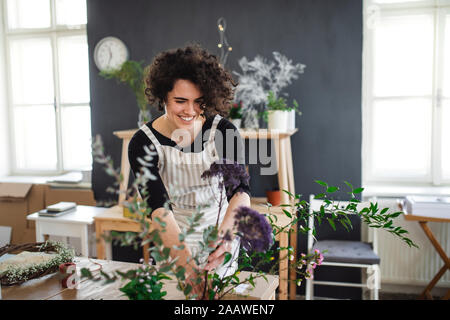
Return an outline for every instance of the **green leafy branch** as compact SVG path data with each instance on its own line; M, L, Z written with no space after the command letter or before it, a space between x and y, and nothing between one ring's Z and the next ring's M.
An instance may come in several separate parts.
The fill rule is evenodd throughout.
M134 94L136 98L138 106L141 111L145 111L148 110L148 103L145 94L145 88L144 75L146 72L146 68L144 68L144 62L142 61L139 62L131 60L127 60L127 61L123 63L119 69L102 71L98 74L106 79L116 79L120 83L124 84L130 87Z

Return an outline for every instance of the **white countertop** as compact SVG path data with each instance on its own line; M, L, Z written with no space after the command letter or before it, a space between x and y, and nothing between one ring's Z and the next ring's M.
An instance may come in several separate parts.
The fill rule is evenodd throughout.
M55 217L39 216L38 212L33 213L27 216L27 220L36 220L48 222L58 222L78 224L92 224L94 221L94 217L99 214L105 212L108 208L88 206L81 205L77 205L76 210L70 212L60 216Z

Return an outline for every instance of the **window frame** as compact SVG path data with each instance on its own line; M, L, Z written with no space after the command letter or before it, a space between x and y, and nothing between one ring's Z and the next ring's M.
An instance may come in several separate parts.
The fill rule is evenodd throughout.
M441 130L444 124L441 117L442 109L442 96L443 74L442 67L444 59L443 54L443 42L445 22L445 15L450 13L450 0L437 0L395 4L377 4L372 1L363 1L363 51L362 86L362 179L363 185L404 185L427 186L443 186L450 185L450 179L444 180L441 165ZM384 16L392 16L411 15L418 13L432 13L434 21L432 87L431 96L422 96L431 100L431 147L429 163L429 172L421 178L395 177L381 177L373 174L371 149L373 142L372 114L374 110L373 105L375 100L383 97L373 97L373 90L374 36L370 23L379 14ZM406 96L404 97L387 97L393 99L420 98L421 96Z
M6 100L9 126L8 130L9 136L9 151L10 175L40 175L45 176L62 174L71 170L64 170L64 162L62 140L62 131L61 120L62 108L68 108L72 106L87 106L91 107L90 101L86 101L74 103L62 103L60 95L60 79L58 49L58 41L59 37L77 36L82 35L87 37L87 24L75 25L57 25L56 18L56 0L48 0L50 3L50 27L46 28L21 28L11 29L9 28L7 0L0 0L3 11L4 34L5 62L5 75L7 86L6 90L7 94ZM55 170L38 169L24 169L18 168L17 163L16 151L14 146L16 140L14 124L14 107L27 104L14 104L12 95L13 91L12 86L12 75L10 53L10 42L15 39L29 39L43 37L50 39L52 49L53 85L54 95L56 148L57 152L57 161Z

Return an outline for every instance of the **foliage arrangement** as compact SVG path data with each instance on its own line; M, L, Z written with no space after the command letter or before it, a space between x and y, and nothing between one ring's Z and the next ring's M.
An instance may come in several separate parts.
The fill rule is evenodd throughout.
M146 118L142 119L146 122L151 120L147 118L148 109L149 110L147 101L144 93L145 87L145 83L143 79L145 73L145 69L143 66L144 62L142 61L139 62L131 60L128 60L123 63L119 69L113 70L105 70L100 72L99 75L107 79L116 79L118 82L129 86L135 95L137 102L138 107L142 114Z
M318 222L327 221L334 230L336 223L340 223L348 230L352 227L348 214L358 214L369 227L384 229L411 246L417 246L406 236L408 231L393 225L393 219L399 216L401 212L389 213L387 208L381 210L376 203L359 211L356 205L360 202L355 196L364 189L354 188L350 183L345 182L349 190L350 202L345 208L341 208L338 201L329 200L329 196L338 191L338 187L330 186L325 182L317 180L318 184L324 187L324 192L316 195L317 199L323 199L323 204L319 211L310 212L310 204L299 195L294 195L283 189L291 198L290 204L282 204L283 211L290 221L286 226L277 226L277 216L269 212L271 206L268 202L269 214L263 215L248 207L238 207L235 219L234 230L225 234L219 234L218 226L224 193L228 194L250 177L240 165L226 160L211 165L210 169L203 173L202 179L218 179L221 192L219 199L219 208L216 224L208 226L202 230L203 238L199 243L199 250L194 253L192 257L197 266L201 266L209 255L223 241L229 241L234 235L240 238L241 244L238 252L228 252L222 265L226 265L234 255L239 254L239 265L230 275L220 276L216 273L195 268L195 275L186 275L186 266L177 264L178 258L170 255L172 249L179 250L185 247L184 241L199 228L203 208L199 206L188 220L188 226L182 229L179 236L180 246L165 247L161 238L161 232L165 232L165 222L155 217L151 223L157 224L162 228L150 228L148 216L152 209L147 207L145 200L149 193L144 189L146 179L153 179L147 166L155 151L147 148L145 158L140 160L144 165L141 173L137 175L133 188L126 191L129 200L126 205L130 211L138 215L136 219L142 226L142 232L138 233L113 234L106 240L118 242L122 245L133 245L137 248L140 239L144 239L141 245L151 242L150 254L155 263L143 264L140 270L131 270L125 273L116 271L112 276L102 272L95 278L88 269L82 269L82 276L98 281L103 278L106 284L120 278L130 280L121 290L131 299L162 299L167 292L162 291L162 281L170 279L176 280L178 289L186 299L222 299L239 285L245 283L254 287L256 278L268 278L264 275L275 273L280 259L289 259L289 268L294 268L298 276L297 285L301 285L303 279L311 277L313 269L320 265L324 259L323 253L318 251L306 254L301 253L299 258L293 256L293 247L278 247L274 246L276 236L282 232L291 232L296 224L301 233L308 233L307 221L311 215ZM93 152L95 161L103 163L108 173L117 179L117 186L122 178L108 156L104 155L101 139L97 136L93 145ZM244 279L237 277L243 270L252 271L251 276ZM141 186L142 200L132 190ZM194 293L193 286L202 285L202 293ZM265 272L261 271L263 267L270 268ZM115 193L120 191L109 189ZM169 209L167 202L165 208Z
M278 52L273 52L274 61L269 61L258 55L254 59L250 61L244 56L238 62L243 73L233 72L237 77L238 83L235 94L237 100L242 101L246 107L244 110L244 114L247 108L255 108L260 111L264 110L266 105L268 93L270 90L275 97L281 96L282 90L289 85L303 73L306 66L300 63L294 64L285 56Z
M56 254L53 258L47 261L24 266L10 266L5 271L0 274L0 281L1 285L10 285L19 284L32 279L57 271L60 264L72 261L75 255L74 250L67 247L64 243L51 241L47 241L42 243L27 244L21 245L11 245L4 247L0 250L0 256L8 252L16 252L20 247L20 251L41 252L52 253Z
M233 103L231 109L230 107L229 118L232 119L242 119L242 110L243 106L242 105L242 101L240 101L236 103Z

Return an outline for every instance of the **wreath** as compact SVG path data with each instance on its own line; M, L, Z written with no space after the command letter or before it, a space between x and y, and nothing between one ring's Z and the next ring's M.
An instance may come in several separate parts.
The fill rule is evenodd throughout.
M72 262L75 255L73 249L69 249L66 245L60 242L46 241L47 242L30 243L15 245L7 245L1 248L0 249L0 257L8 253L11 254L15 254L23 252L40 252L54 254L54 257L44 262L22 266L12 265L7 267L6 270L0 272L0 284L6 286L21 284L31 279L37 278L56 272L60 264L68 262Z

